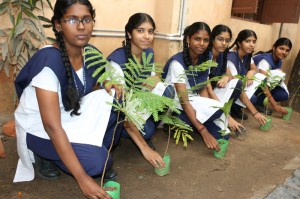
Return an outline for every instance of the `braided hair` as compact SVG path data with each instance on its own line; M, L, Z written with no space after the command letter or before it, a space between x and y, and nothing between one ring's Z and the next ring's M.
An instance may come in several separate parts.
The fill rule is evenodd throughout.
M188 41L187 43L188 36L189 38L193 35L199 31L204 30L205 32L206 30L208 34L210 39L209 44L207 48L203 53L203 62L209 60L209 52L211 48L212 44L211 35L211 31L209 27L206 23L202 22L196 22L191 25L186 27L183 34L184 38L183 39L183 57L185 65L189 67L189 66L193 65L190 55Z
M221 33L226 32L229 34L230 38L231 41L232 37L232 33L231 29L227 26L222 24L218 24L220 25L215 26L212 31L212 40L215 40L216 36L220 35ZM221 74L225 74L226 73L227 63L227 55L229 50L228 46L223 53L223 65L221 67ZM211 68L211 70L213 70L216 68Z
M252 36L256 39L257 39L257 35L256 34L253 30L245 29L241 31L240 31L235 41L232 45L232 46L229 47L229 49L233 48L235 45L237 50L239 49L239 47L238 43L243 43L241 42ZM247 55L246 66L246 67L247 72L250 68L251 60L253 53L251 53Z
M81 97L76 88L74 88L74 83L73 85L74 77L72 71L72 67L64 42L64 38L63 31L60 31L56 30L55 25L56 22L60 22L63 17L63 15L67 12L68 8L74 4L78 3L87 6L89 10L92 17L93 19L95 16L95 11L92 6L90 2L87 0L57 0L54 9L54 14L51 20L52 25L52 29L54 32L59 49L59 50L61 54L64 66L65 66L67 78L68 79L67 83L68 85L66 90L65 101L65 110L68 111L72 110L71 115L75 114L76 115L80 115L80 113L79 113Z
M133 59L132 53L131 50L131 39L129 38L129 34L132 34L132 31L137 28L143 23L147 21L150 22L153 27L154 31L156 27L156 26L154 21L152 17L149 15L145 13L136 13L130 17L126 25L125 26L125 40L122 42L123 46L125 49L127 60L128 63L129 59Z

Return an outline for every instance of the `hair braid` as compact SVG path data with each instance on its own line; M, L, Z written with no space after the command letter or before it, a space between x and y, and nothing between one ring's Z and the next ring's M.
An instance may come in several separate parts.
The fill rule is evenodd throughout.
M221 68L221 74L225 74L226 73L227 65L227 55L229 51L229 47L228 49L227 47L223 53L223 63L221 64L223 64Z
M131 40L128 35L129 34L125 34L125 40L122 42L123 46L125 49L126 55L126 59L128 63L129 61L129 59L133 59L133 57L131 51Z
M188 67L193 65L191 59L189 51L189 47L187 41L187 35L185 35L183 39L183 57L185 65ZM188 28L187 26L186 31Z
M80 103L81 97L80 97L78 92L77 91L73 86L74 76L73 78L72 68L66 49L64 43L62 35L57 31L53 27L54 34L55 32L56 39L62 58L66 71L67 75L68 83L66 98L66 106L65 108L67 111L72 110L71 113L71 115L76 114L74 115L79 115L81 114L77 112L80 108Z

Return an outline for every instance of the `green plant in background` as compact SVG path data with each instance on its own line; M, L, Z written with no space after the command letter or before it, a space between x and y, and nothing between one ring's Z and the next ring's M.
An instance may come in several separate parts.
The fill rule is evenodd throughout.
M50 20L43 16L44 14L43 12L45 4L53 10L50 0L4 0L0 5L0 16L6 17L7 15L10 20L11 24L6 28L0 28L0 35L1 41L0 45L2 57L0 57L0 71L3 69L8 77L11 73L11 70L13 70L14 79L18 74L19 72L28 60L41 46L46 44L47 37L45 37L44 28L51 27ZM41 21L46 22L46 24L42 26ZM34 14L38 13L42 15Z

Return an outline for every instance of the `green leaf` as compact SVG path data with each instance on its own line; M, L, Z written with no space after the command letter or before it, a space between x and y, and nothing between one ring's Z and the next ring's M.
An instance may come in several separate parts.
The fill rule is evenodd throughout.
M13 15L9 13L9 17L11 22L13 25L14 27L15 25L15 19Z
M52 43L55 43L57 41L53 38L49 37L45 38Z
M0 4L0 15L1 15L7 12L8 10L8 2L4 2Z
M47 23L50 23L51 25L51 20L43 16L38 16L38 19Z
M46 28L52 28L52 24L43 24L43 27Z
M7 37L8 36L6 32L7 31L1 30L0 31L0 37Z
M27 16L31 18L38 19L31 11L26 8L27 7L22 6L22 10Z
M52 11L53 9L53 7L50 0L46 0L46 1L51 9Z
M26 25L25 27L24 22L22 19L16 26L15 28L15 32L14 36L17 37L19 35L24 33L26 29Z
M2 47L2 59L5 60L6 60L8 53L8 44L9 43L5 42L3 43L1 49Z

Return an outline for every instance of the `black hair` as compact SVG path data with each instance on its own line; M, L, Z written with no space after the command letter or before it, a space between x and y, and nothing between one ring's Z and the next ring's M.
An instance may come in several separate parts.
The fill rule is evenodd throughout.
M229 33L230 39L231 41L232 37L232 33L231 29L227 26L222 24L218 24L220 25L216 25L212 30L212 40L215 40L216 36L220 35L222 32L226 32ZM223 55L223 64L221 68L221 74L225 74L226 73L227 63L227 56L229 49L228 47L227 47L224 52Z
M271 53L273 53L273 49L274 47L275 49L279 46L285 45L288 46L291 50L292 48L292 42L287 38L284 37L277 39L275 43L273 44L273 48L271 49L269 51L263 52L265 51L260 51L257 53L256 54Z
M125 49L126 54L127 58L127 62L129 59L133 59L133 57L131 51L131 39L129 38L129 34L132 34L132 31L137 28L143 23L147 21L150 22L153 27L154 31L156 28L156 26L154 21L152 17L149 15L145 13L134 13L129 19L126 25L125 26L125 40L122 42Z
M248 29L243 29L245 30L240 31L236 39L235 38L235 42L228 48L230 49L235 46L238 51L239 47L238 43L243 43L241 42L252 36L256 39L257 39L257 37L256 33L252 30ZM246 69L248 70L250 69L250 65L252 56L253 53L247 55L246 65Z
M81 97L76 88L75 89L73 84L74 78L72 72L72 67L65 46L63 37L63 33L61 31L57 31L55 27L55 23L63 18L63 16L72 5L77 3L80 4L87 6L93 19L95 18L95 11L92 6L90 2L87 0L57 0L55 5L54 8L54 12L53 16L51 20L52 26L56 39L63 61L65 67L68 80L68 84L67 91L65 98L65 110L68 111L72 110L71 115L76 114L74 115L79 115L78 110L80 109L80 105Z
M185 65L189 67L189 66L193 65L190 55L189 50L188 41L187 43L187 38L190 37L199 31L203 30L207 31L207 32L209 36L209 44L207 48L203 53L203 62L209 60L209 52L211 48L212 41L211 38L212 38L211 31L209 27L206 23L202 22L196 22L191 25L186 27L183 34L184 38L183 39L183 56Z

